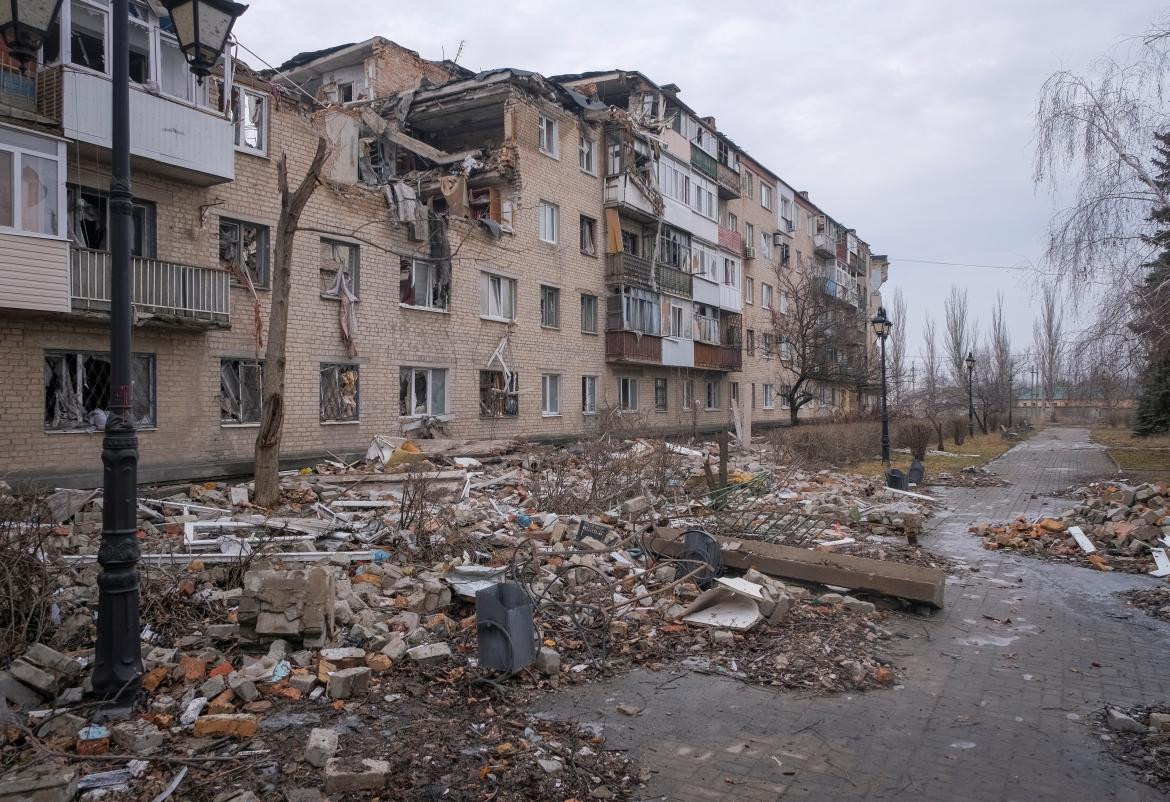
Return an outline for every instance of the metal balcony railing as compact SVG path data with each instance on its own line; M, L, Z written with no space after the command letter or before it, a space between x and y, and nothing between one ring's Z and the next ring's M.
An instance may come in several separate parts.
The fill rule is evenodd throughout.
M197 323L202 325L226 327L230 325L230 279L227 271L137 257L132 260L133 286L132 300L138 312L180 323ZM111 284L110 256L108 252L75 247L71 249L71 305L74 311L109 311Z
M37 80L35 74L23 74L16 68L0 62L0 106L8 106L34 112L37 110Z
M738 198L742 195L741 177L739 172L722 162L718 162L715 178L717 184L721 191L720 195L725 198L729 197Z
M623 283L647 289L654 289L650 276L650 260L625 252L606 254L606 281L614 283ZM692 293L692 278L689 273L659 262L655 267L655 275L658 291L690 297Z
M606 331L606 361L658 364L662 364L662 337L631 331Z
M713 179L717 179L718 175L718 169L716 159L695 144L691 142L691 163L693 167Z

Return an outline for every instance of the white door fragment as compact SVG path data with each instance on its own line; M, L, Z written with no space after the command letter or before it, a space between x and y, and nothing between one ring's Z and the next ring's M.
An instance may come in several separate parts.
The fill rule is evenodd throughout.
M683 621L694 624L742 631L752 628L763 619L756 600L763 600L762 586L742 579L721 579L717 580L719 586L706 591L699 596L684 610Z
M1096 551L1095 547L1079 526L1072 526L1067 529L1084 553L1092 553Z
M1170 576L1170 557L1165 549L1160 548L1150 549L1156 564L1156 569L1147 573L1153 576L1160 578L1166 576Z

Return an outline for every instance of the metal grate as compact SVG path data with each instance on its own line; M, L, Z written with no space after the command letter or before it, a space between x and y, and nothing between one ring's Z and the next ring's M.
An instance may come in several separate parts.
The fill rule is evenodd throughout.
M359 420L359 366L349 364L322 364L320 368L320 421L325 422L347 422Z
M811 541L825 526L820 519L794 511L787 505L766 499L775 488L775 477L769 472L762 472L746 482L735 483L709 493L703 499L705 506L711 511L714 524L712 528L718 535L799 544Z
M44 396L45 400L44 423L46 431L82 431L103 429L108 415L110 399L110 364L109 355L83 352L51 352L45 354L44 373ZM132 411L135 427L152 427L156 424L155 388L154 375L155 364L153 354L135 354L132 358Z

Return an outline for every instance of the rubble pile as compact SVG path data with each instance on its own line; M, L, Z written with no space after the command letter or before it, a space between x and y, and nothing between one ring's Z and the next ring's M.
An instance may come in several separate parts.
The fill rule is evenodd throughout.
M1165 484L1155 485L1147 483L1133 486L1103 482L1083 488L1077 493L1082 502L1058 515L1048 515L1033 519L1022 517L1006 524L972 526L969 531L982 538L986 549L1014 549L1031 556L1086 565L1101 571L1122 571L1132 573L1150 573L1160 577L1170 575L1170 562L1166 550L1170 545L1170 491Z
M1146 613L1151 616L1166 621L1170 621L1170 588L1164 585L1146 589L1131 589L1117 593L1128 605L1142 609Z
M1143 706L1131 708L1106 707L1098 720L1098 732L1112 757L1133 767L1142 781L1165 793L1170 792L1170 714L1170 708L1163 706Z
M843 474L784 472L753 451L729 475L731 485L757 483L733 506L709 486L712 445L690 448L638 440L555 449L378 438L360 464L329 463L283 475L282 506L270 511L253 506L248 484L212 483L166 487L139 500L144 668L140 706L123 722L102 722L87 697L93 653L101 499L94 494L60 490L44 500L47 522L21 530L38 532L37 561L51 577L43 627L30 628L0 675L0 691L9 710L0 790L47 779L28 776L46 757L120 755L133 762L98 777L109 763L57 774L84 790L106 782L116 798L153 798L184 773L237 801L274 798L275 789L402 798L505 799L630 798L642 779L636 767L601 745L601 735L525 715L525 703L555 687L594 680L637 665L656 669L676 665L760 684L828 693L887 686L897 677L888 649L888 615L864 599L750 570L733 577L708 557L665 557L649 545L660 526L688 521L702 529L726 532L728 521L768 521L738 534L820 550L854 550L879 559L937 565L935 557L900 543L891 533L919 526L930 508L901 497L887 498L879 484Z
M963 467L958 473L942 472L927 477L925 484L940 486L963 487L984 487L1005 486L1010 484L993 472L978 466Z

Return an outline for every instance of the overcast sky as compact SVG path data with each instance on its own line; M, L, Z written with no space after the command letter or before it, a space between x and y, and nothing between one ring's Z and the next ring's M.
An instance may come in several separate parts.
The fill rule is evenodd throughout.
M1140 34L1167 6L1145 0L982 0L978 3L930 0L823 0L813 3L664 1L569 3L517 0L506 4L446 2L403 3L368 0L326 4L304 0L254 2L235 28L239 41L274 66L297 52L383 35L430 58L454 57L462 45L458 63L475 70L509 66L550 74L614 68L637 69L658 83L678 83L684 100L762 162L868 241L875 252L890 254L892 263L886 301L901 287L910 307L908 352L917 356L924 311L941 316L942 300L953 282L968 288L975 314L985 323L998 290L1006 296L1017 352L1030 346L1036 281L1032 273L914 263L910 259L995 265L1039 265L1052 198L1031 185L1032 117L1039 86L1054 69L1080 68L1130 36Z

